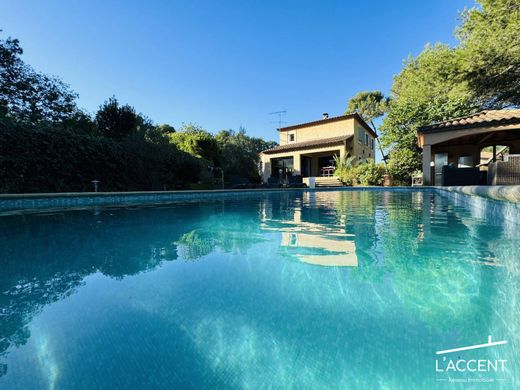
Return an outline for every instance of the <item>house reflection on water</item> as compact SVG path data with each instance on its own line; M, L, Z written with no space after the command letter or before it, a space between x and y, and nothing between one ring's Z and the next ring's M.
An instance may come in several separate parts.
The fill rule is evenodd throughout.
M261 211L261 220L260 229L264 231L281 232L281 238L280 246L282 253L305 263L323 266L337 266L358 267L358 261L356 253L355 235L346 231L346 215L338 212L335 207L335 199L327 192L319 193L305 192L301 199L301 204L288 208L282 212L271 202L264 202Z

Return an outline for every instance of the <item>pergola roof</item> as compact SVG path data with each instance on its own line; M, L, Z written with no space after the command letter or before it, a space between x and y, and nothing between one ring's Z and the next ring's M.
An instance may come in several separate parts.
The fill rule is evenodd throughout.
M354 136L351 133L350 135L346 135L323 139L320 139L302 142L285 144L264 151L261 153L268 154L272 154L276 153L293 151L307 149L317 147L323 147L332 145L341 144Z
M417 132L425 134L470 128L485 127L514 124L516 123L520 124L520 109L506 109L502 110L492 110L482 111L468 116L456 118L420 127Z

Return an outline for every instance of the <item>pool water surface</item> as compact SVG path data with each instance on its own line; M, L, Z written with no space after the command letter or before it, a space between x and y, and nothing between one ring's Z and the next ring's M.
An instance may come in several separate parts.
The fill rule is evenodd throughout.
M0 389L227 388L274 388L425 389L463 386L463 380L485 388L511 388L520 387L520 218L508 222L432 191L377 191L281 192L149 206L6 215L0 217ZM450 359L507 360L503 370L454 372L445 370ZM436 351L485 343L489 338L508 341L499 346L437 356Z

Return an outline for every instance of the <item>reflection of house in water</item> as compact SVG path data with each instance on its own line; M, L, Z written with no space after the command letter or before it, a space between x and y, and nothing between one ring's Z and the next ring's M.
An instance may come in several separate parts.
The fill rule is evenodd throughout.
M310 203L308 197L315 194L304 193L303 204L294 205L281 215L277 215L276 205L265 203L262 212L262 220L260 228L265 231L281 232L281 249L289 256L306 263L324 266L358 266L354 236L345 232L344 217L338 217L336 213L327 207L317 207L309 208L304 205Z

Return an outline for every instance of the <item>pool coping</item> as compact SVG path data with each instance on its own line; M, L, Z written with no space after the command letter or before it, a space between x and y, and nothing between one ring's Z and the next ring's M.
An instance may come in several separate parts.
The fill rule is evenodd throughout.
M494 200L520 204L520 185L513 185L509 186L460 186L438 187L432 187L439 190L454 193L458 193L470 196L475 196Z
M314 192L337 191L440 191L447 194L458 194L466 196L483 198L520 205L520 185L516 186L476 186L442 187L431 186L403 187L381 187L377 186L355 187L327 187L311 189L307 188L269 188L247 189L195 190L169 191L143 191L121 192L83 192L47 193L0 194L0 211L41 211L47 209L80 208L98 206L124 206L144 204L153 204L165 202L190 201L256 194L283 192Z

